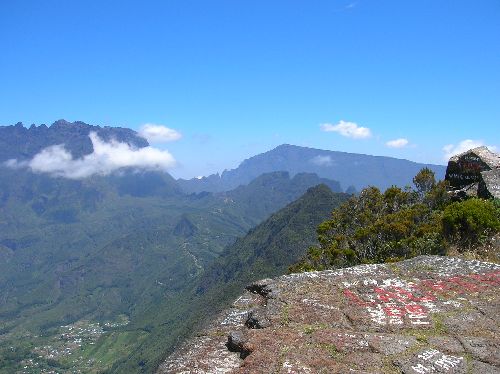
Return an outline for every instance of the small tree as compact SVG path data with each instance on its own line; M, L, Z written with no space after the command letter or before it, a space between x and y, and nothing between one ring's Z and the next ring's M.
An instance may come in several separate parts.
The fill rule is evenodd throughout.
M413 182L415 186L417 191L422 198L425 194L432 190L436 186L435 173L430 169L426 167L419 171L417 175L413 178Z

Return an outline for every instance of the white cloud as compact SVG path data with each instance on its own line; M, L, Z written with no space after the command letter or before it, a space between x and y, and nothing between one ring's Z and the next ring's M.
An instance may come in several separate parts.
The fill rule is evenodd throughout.
M335 125L327 123L320 125L321 130L327 132L337 132L343 136L355 139L369 138L372 135L370 129L366 127L362 127L353 122L349 122L341 120L338 124Z
M154 124L144 124L139 130L139 135L147 140L152 143L163 143L170 142L178 140L182 137L181 133L175 130L162 125Z
M90 154L86 155L81 158L75 159L72 157L71 153L66 150L63 145L56 145L45 148L28 161L20 162L16 160L8 160L5 165L12 168L26 167L37 173L47 173L53 176L58 176L73 179L82 179L96 174L101 175L107 175L121 168L128 167L136 169L151 170L165 170L174 166L176 162L172 155L166 150L160 150L149 146L137 149L126 143L121 143L113 140L107 143L102 140L94 133L90 133L89 136L92 142L94 151Z
M398 138L400 139L396 139L389 141L385 143L387 147L394 148L403 148L409 144L409 141L405 138Z
M325 156L318 155L311 159L311 162L317 165L322 166L328 166L332 165L333 161L330 156L327 155Z
M444 160L447 161L453 156L464 152L470 149L476 148L485 145L482 140L475 140L467 139L462 141L456 145L450 144L443 147L444 155ZM487 146L491 151L496 152L497 148L496 146L488 145Z

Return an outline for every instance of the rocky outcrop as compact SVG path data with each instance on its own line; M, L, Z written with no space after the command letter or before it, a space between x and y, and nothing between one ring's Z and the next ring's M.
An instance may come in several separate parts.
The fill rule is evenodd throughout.
M459 197L476 196L484 198L500 198L500 155L492 152L486 147L482 146L467 151L461 154L454 156L449 160L445 178L448 182L452 192Z
M341 270L294 274L255 283L209 326L197 336L184 344L160 366L158 373L397 373L500 373L500 301L499 297L500 265L446 257L422 256L395 264L362 265Z

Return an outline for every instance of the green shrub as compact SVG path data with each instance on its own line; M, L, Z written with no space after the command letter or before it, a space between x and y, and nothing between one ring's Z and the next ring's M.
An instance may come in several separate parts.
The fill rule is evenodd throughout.
M444 211L442 219L444 237L450 241L469 248L481 243L483 239L500 230L500 210L497 203L490 200L483 200L476 198L472 198L467 200L453 203L447 206Z
M333 211L330 219L320 224L317 229L319 246L311 247L299 263L288 269L293 272L330 269L345 267L363 263L390 262L397 261L421 255L445 255L450 248L450 244L456 244L460 251L465 251L477 245L500 230L500 199L489 200L473 199L452 203L447 191L448 183L444 181L436 182L432 171L425 168L420 171L413 180L416 189L407 188L403 189L393 186L382 192L374 187L365 188L357 195L352 197Z
M435 183L433 173L425 169L414 179L419 191L403 189L394 186L389 188L383 193L375 187L366 188L357 196L353 197L333 211L330 219L320 224L317 229L319 246L311 248L301 262L289 269L293 271L319 270L352 266L358 264L400 260L424 254L443 254L445 250L442 234L441 216L442 212L439 207L447 201L443 196L444 184Z

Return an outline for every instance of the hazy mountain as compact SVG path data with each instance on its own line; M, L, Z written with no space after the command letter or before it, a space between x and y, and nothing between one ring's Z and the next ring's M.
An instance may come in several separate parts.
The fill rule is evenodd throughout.
M179 179L176 184L186 193L213 192L229 191L241 185L245 185L262 174L277 171L287 171L293 176L299 173L314 173L323 178L339 181L343 191L352 186L359 190L369 185L373 185L383 189L393 185L403 186L411 183L413 176L423 167L428 167L434 171L438 179L444 178L445 167L440 165L427 165L394 158L315 149L284 144L266 152L243 161L238 168L199 179L195 178L189 180ZM131 129L115 127L104 127L89 125L79 121L71 123L64 120L55 121L50 127L43 125L26 128L20 123L13 126L0 126L0 162L10 159L27 160L48 146L62 144L76 158L92 153L92 142L88 135L93 131L106 143L112 139L139 148L148 146L148 142Z
M343 189L353 186L358 190L370 185L384 189L393 185L404 186L412 183L412 179L422 167L428 167L435 172L438 179L444 178L445 166L422 164L406 160L388 157L367 155L315 149L284 144L279 146L272 150L255 156L243 161L236 169L224 171L221 175L215 174L200 179L178 180L179 185L187 192L214 191L225 191L247 183L262 173L274 171L288 171L292 176L301 172L315 173L321 177L339 181Z
M59 120L48 126L43 124L39 126L32 125L28 128L24 127L22 123L10 126L0 126L0 162L10 159L18 159L23 160L31 158L45 148L54 145L64 144L65 148L75 157L80 157L93 152L92 143L88 135L94 131L99 137L105 141L115 140L139 148L148 146L147 140L141 137L133 130L126 128L90 125L80 121L70 122L63 120Z

